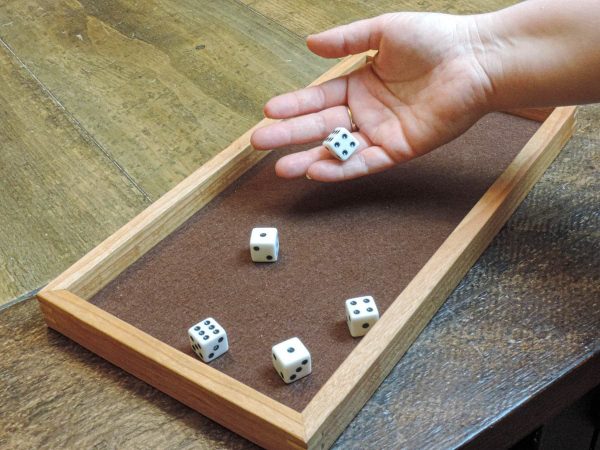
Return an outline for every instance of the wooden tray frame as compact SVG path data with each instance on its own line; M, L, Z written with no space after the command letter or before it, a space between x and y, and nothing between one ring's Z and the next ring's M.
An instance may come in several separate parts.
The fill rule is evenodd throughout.
M436 312L571 136L575 121L575 106L554 109L516 111L512 113L544 122L508 167L477 203L314 397L301 413L290 408L162 342L86 301L189 218L268 153L253 151L249 143L252 130L271 121L264 119L47 285L37 296L47 325L137 377L233 431L266 448L281 449L328 448L370 397ZM369 55L363 54L346 58L314 81L313 85L349 72L363 64Z

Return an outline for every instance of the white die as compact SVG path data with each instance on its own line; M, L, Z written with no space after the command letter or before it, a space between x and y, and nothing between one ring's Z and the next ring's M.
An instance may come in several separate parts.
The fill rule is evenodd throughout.
M250 239L250 247L251 257L254 262L274 262L278 260L279 245L278 230L275 228L253 228Z
M311 357L309 351L297 337L293 337L272 347L272 357L274 368L286 384L290 383L306 376L311 373Z
M331 152L331 154L340 160L345 161L358 149L359 143L357 139L355 139L351 132L342 127L337 127L322 144Z
M191 343L192 348L197 355L205 362L209 362L222 355L228 351L228 341L226 332L217 321L209 317L189 328L188 333Z
M379 312L372 296L364 296L346 300L345 305L347 322L350 332L353 337L357 337L364 336L371 327L376 323L379 318Z

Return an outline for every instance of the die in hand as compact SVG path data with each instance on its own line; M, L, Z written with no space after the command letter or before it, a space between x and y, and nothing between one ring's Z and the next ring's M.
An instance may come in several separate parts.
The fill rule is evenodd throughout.
M297 337L293 337L272 347L272 357L274 368L286 384L290 383L306 376L311 373L311 357L309 351Z
M250 239L250 245L251 257L254 262L274 262L278 260L279 245L278 230L275 228L253 228Z
M350 332L353 337L357 337L364 336L367 332L375 323L379 318L379 312L372 296L365 296L346 300L345 305L347 322Z
M192 348L197 355L205 362L209 362L222 355L228 351L228 341L226 332L213 318L209 317L189 328L188 333L191 343Z
M337 127L328 137L323 143L323 144L330 152L333 156L342 161L346 160L359 148L359 143L357 139L355 139L351 132L342 127Z

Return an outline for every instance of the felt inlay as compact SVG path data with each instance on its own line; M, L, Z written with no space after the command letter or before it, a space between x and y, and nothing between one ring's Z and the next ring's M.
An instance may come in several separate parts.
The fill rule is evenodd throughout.
M285 180L275 177L273 165L278 156L292 150L273 152L93 297L92 303L179 350L195 357L187 336L187 328L208 316L214 317L227 331L230 351L209 365L299 411L303 409L360 340L350 336L345 320L344 300L353 297L372 294L382 314L512 160L539 127L537 122L500 113L489 114L458 139L429 154L383 173L342 183L326 184L305 179ZM299 337L312 354L313 374L286 386L272 367L270 350L273 345L294 336ZM253 263L250 258L249 240L252 227L277 227L281 246L277 263Z

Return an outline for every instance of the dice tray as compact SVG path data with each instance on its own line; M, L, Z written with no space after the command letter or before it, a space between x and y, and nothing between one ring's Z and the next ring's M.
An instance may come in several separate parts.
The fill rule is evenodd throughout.
M575 107L564 107L551 110L529 110L489 115L457 141L440 150L384 174L334 186L302 180L284 181L273 177L274 154L254 151L249 144L250 130L73 265L37 295L48 326L224 426L266 448L322 448L330 446L388 374L565 144L573 131ZM270 367L268 348L278 341L298 334L313 354L314 374L285 387ZM225 327L231 339L230 352L208 366L194 357L185 343L185 328L203 315L214 315ZM363 339L349 339L343 321L343 300L352 296L373 294L384 314ZM251 226L277 226L281 234L281 260L275 264L258 266L248 261L247 240ZM317 84L352 70L365 62L365 54L345 59L312 83Z

